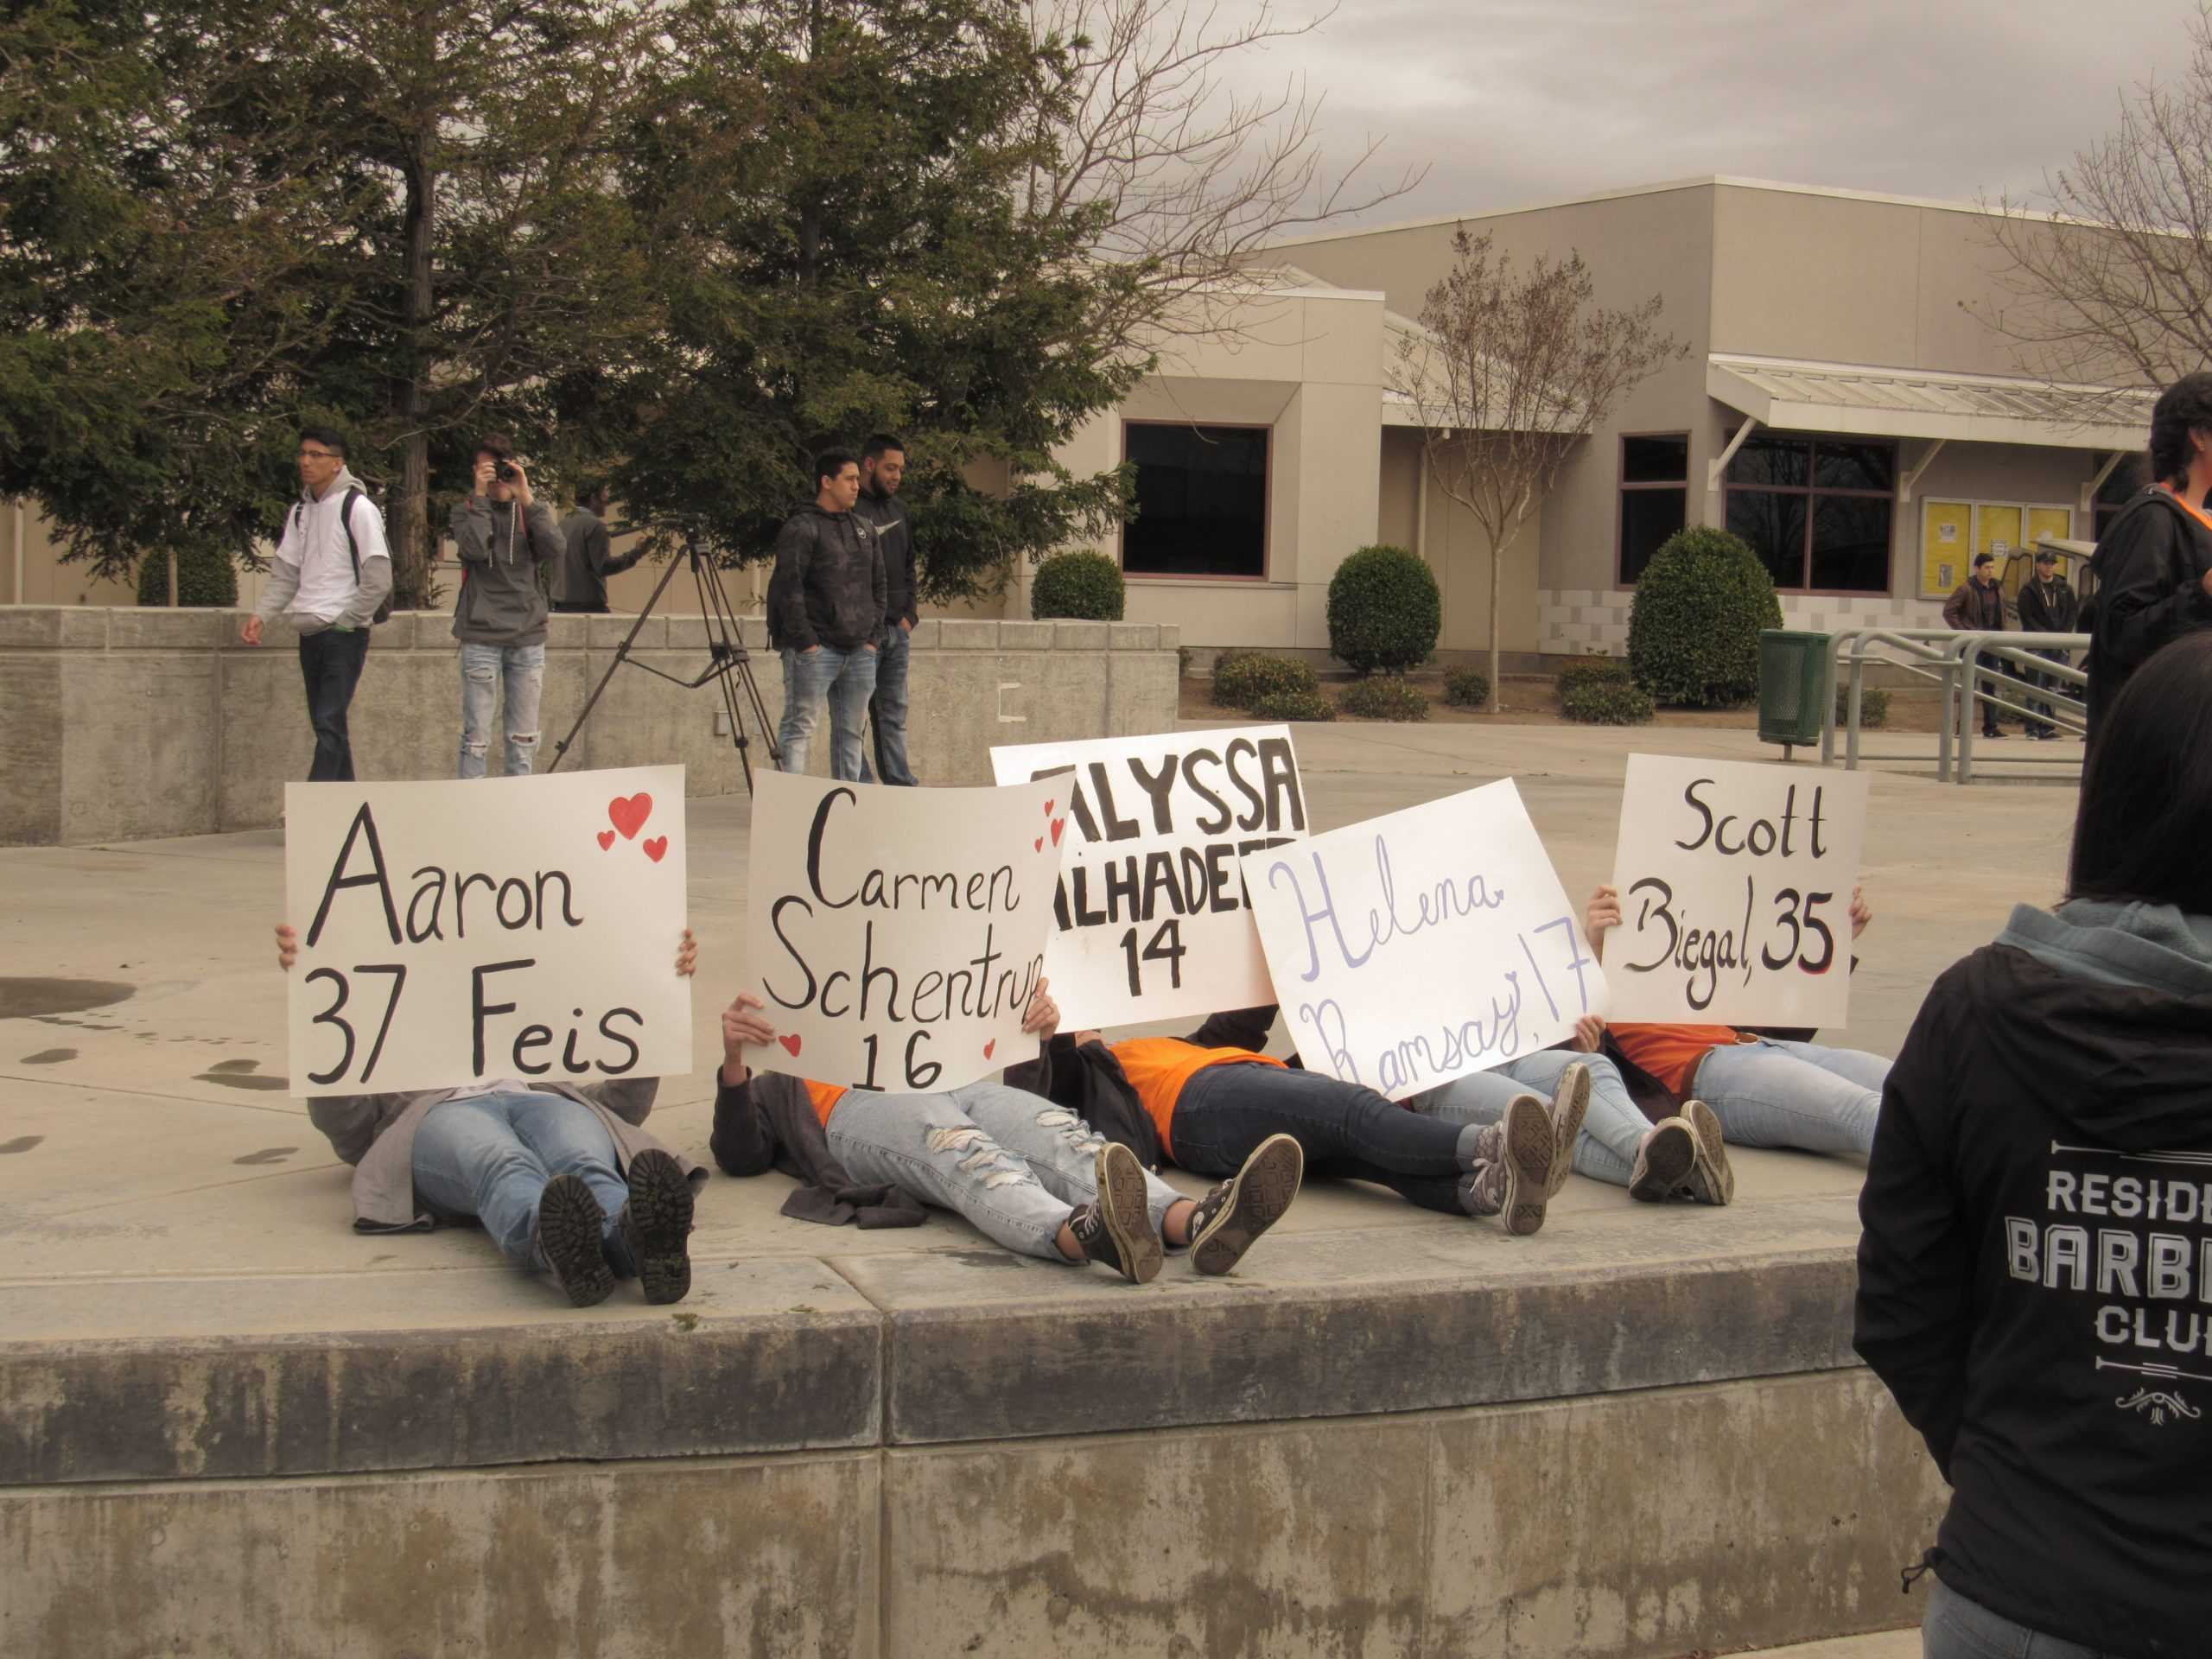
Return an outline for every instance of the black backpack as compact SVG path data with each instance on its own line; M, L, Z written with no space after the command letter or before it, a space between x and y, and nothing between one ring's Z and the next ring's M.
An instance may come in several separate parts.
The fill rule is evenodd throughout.
M351 523L351 515L356 501L363 498L365 493L357 486L349 486L341 501L340 521L346 537L357 589L360 582L360 563L357 542ZM391 611L391 596L389 591L372 615L372 626L381 624L388 620ZM294 524L296 529L303 515L306 503L299 502L294 507Z

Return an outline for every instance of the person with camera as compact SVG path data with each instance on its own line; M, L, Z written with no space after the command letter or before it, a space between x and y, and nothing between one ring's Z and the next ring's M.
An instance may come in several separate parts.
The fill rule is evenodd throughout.
M771 643L781 652L785 700L779 734L782 770L796 773L806 770L812 737L826 702L831 714L831 776L844 782L862 780L862 722L874 688L887 611L887 578L880 540L874 525L854 512L861 490L860 461L848 451L830 448L814 460L817 497L789 517L777 537L766 607Z
M275 550L262 599L240 631L244 644L258 647L268 620L286 614L298 636L298 652L315 744L308 781L353 781L354 777L348 724L349 706L366 658L371 626L382 620L393 578L381 514L346 466L347 445L332 428L309 427L300 436L297 460L302 487Z
M450 528L464 570L452 634L461 645L462 728L456 776L462 779L484 778L495 700L504 686L505 737L504 771L508 777L530 774L537 742L548 610L539 566L559 562L566 553L565 537L550 505L536 499L523 466L515 461L510 440L494 434L476 445L471 494L452 510Z

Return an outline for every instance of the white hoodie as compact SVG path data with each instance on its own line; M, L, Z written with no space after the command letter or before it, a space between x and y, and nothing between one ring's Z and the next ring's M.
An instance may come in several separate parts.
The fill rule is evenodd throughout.
M302 491L300 501L289 512L257 612L264 620L286 613L299 633L314 633L333 626L365 630L391 586L391 561L380 512L365 493L353 503L352 524L360 566L358 584L340 511L348 491L361 488L359 480L343 467L319 500Z

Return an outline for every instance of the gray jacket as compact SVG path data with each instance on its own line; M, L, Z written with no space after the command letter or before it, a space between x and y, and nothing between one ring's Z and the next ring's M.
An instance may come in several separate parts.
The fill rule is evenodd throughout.
M603 611L607 604L607 578L627 571L639 563L645 553L645 540L642 537L631 552L620 557L612 555L609 532L604 520L587 508L579 508L562 522L564 551L554 581L555 600L569 606L587 606Z
M463 584L455 608L453 637L465 643L504 645L543 645L547 636L548 602L538 575L540 564L556 564L565 553L565 540L551 506L541 499L533 502L526 515L512 502L500 503L472 495L452 509L449 528L463 564Z
M830 512L810 502L798 509L784 524L773 546L774 566L768 588L766 611L772 645L804 652L822 644L846 652L881 642L886 624L886 576L880 545L873 523L852 512Z
M435 1220L414 1193L411 1144L423 1119L432 1108L453 1097L454 1090L314 1097L308 1101L309 1118L345 1161L355 1167L353 1186L356 1230L364 1232L429 1230ZM602 1120L614 1139L624 1168L642 1151L664 1148L640 1127L656 1097L658 1078L620 1078L587 1086L550 1082L533 1084L534 1091L561 1096L588 1107ZM708 1173L696 1160L683 1157L686 1173L696 1186Z

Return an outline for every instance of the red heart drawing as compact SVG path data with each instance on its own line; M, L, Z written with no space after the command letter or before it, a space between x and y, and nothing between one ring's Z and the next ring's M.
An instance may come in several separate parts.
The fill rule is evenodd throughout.
M1056 847L1060 841L1065 823L1065 817L1052 820L1051 826L1051 837Z
M658 863L667 850L668 838L664 836L647 840L640 843L642 849L652 861Z
M1040 836L1036 838L1033 842L1033 849L1040 853L1044 844L1044 838Z
M1050 817L1056 804L1055 799L1048 799L1044 804L1044 811L1046 816Z
M988 1059L991 1058L995 1050L995 1039L986 1044L983 1050L984 1057Z
M595 838L602 850L610 849L616 837L614 833L612 830L598 832Z
M786 1051L789 1055L795 1058L799 1054L802 1044L802 1038L797 1034L779 1037L777 1040Z
M625 839L633 839L649 818L652 806L652 799L649 793L641 792L627 798L617 798L609 802L607 810L609 820Z

